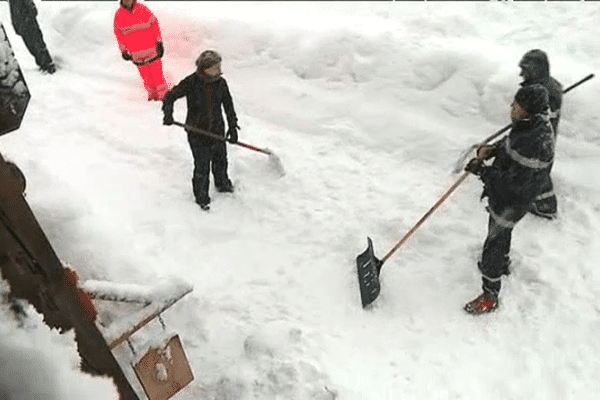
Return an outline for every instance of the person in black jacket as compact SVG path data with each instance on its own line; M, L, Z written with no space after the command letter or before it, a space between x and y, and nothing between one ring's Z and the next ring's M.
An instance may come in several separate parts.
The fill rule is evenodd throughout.
M488 211L490 215L487 235L478 267L482 274L483 294L465 305L465 310L472 314L480 314L490 312L497 308L502 275L508 275L510 262L509 255L512 231L516 224L527 214L534 199L542 193L550 177L549 173L554 156L555 137L550 120L549 97L547 89L538 83L519 88L511 107L512 128L508 136L492 145L481 147L478 151L478 157L470 161L465 170L478 175L484 183L484 191L481 198L488 197ZM482 166L481 160L496 157L491 166Z
M549 94L550 119L554 132L555 140L558 132L558 126L560 118L560 111L562 103L563 89L561 83L550 76L550 70L548 56L544 51L537 49L526 52L518 64L521 69L520 75L523 79L521 86L523 87L534 84L540 84L548 90ZM547 184L533 202L530 212L535 215L549 219L556 219L557 211L557 200L553 188L552 180L548 180Z
M9 0L10 13L13 26L16 33L22 37L25 44L30 53L34 56L36 63L42 71L52 74L57 70L44 41L42 33L36 19L37 13L37 8L32 0Z
M226 81L221 75L221 57L215 50L205 50L196 61L197 70L182 80L165 95L162 108L164 115L163 123L170 126L173 122L173 105L177 99L185 96L187 100L187 110L186 125L198 128L223 137L225 140L218 140L203 136L188 130L188 139L194 159L194 169L192 181L193 192L196 200L203 210L208 210L210 202L209 191L209 173L212 166L215 188L220 192L233 192L233 186L227 172L228 163L225 139L232 143L236 143L238 139L237 117L235 112L231 95ZM224 108L227 119L227 133L225 136L225 126L221 107Z

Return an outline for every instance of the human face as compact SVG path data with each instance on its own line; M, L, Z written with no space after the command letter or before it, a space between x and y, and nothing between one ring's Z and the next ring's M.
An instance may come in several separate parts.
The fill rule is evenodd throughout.
M121 2L125 8L130 9L131 9L135 0L121 0Z
M523 79L523 81L527 81L530 78L531 74L526 70L522 68L521 69L520 75Z
M529 117L529 113L525 110L522 107L517 101L513 101L511 104L511 111L510 115L512 120L521 120L526 119Z
M218 63L204 70L204 73L210 76L214 77L218 76L222 74L221 69L221 63Z

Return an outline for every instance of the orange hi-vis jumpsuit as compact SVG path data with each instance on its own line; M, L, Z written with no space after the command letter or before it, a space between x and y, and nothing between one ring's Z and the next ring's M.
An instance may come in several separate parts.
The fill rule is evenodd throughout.
M146 6L135 1L131 11L121 5L115 15L114 24L114 32L118 42L120 51L129 53L142 78L150 100L162 100L168 89L162 70L162 65L156 44L162 41L158 20Z

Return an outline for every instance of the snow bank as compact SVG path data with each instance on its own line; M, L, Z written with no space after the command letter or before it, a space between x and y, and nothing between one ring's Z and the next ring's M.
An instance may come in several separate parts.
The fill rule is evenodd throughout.
M118 394L111 379L91 376L78 371L79 359L73 331L60 335L54 330L50 330L31 306L25 308L29 316L22 327L17 328L17 322L7 303L0 300L0 398L14 400L78 400L82 399L99 400L118 399ZM8 290L7 283L0 281L0 298L4 299L4 295Z

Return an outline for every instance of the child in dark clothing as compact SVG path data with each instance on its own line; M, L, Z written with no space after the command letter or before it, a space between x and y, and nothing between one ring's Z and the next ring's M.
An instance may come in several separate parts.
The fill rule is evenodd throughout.
M176 100L185 96L187 100L187 109L186 125L204 130L223 137L231 143L236 143L238 139L237 117L234 108L231 95L226 81L221 75L221 56L213 50L205 50L196 61L197 70L174 87L165 95L162 108L164 115L163 124L168 125L173 124L173 105ZM192 181L193 192L197 202L203 210L208 210L210 206L209 187L209 174L212 166L215 187L220 192L233 192L233 186L228 176L226 142L213 139L188 131L188 139L194 159L194 169ZM225 126L221 107L223 107L227 118L227 134L225 134Z

